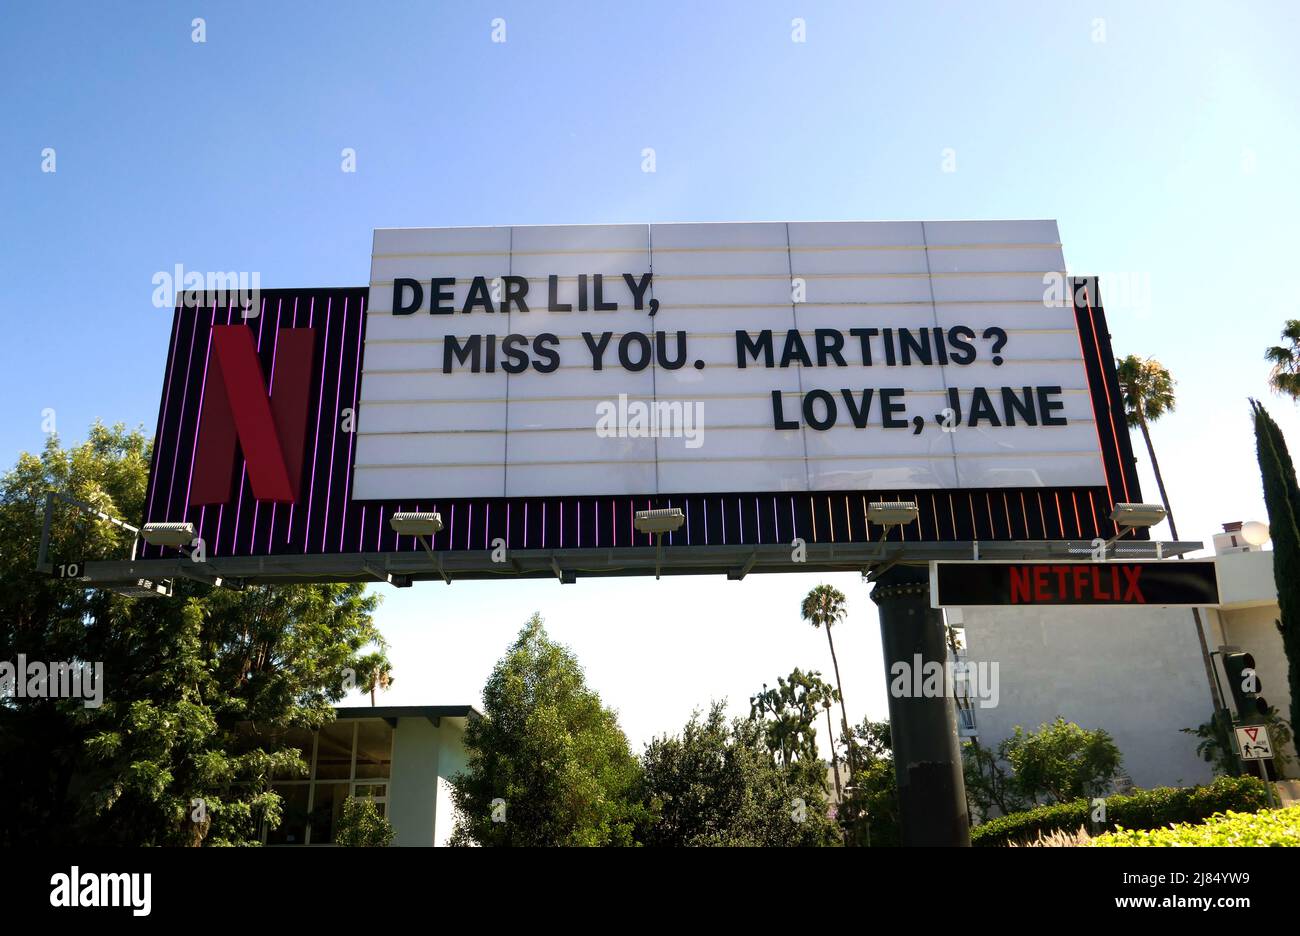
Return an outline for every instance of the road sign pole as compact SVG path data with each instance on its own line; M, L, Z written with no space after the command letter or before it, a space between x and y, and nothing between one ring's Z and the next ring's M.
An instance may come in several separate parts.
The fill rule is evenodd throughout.
M889 715L900 808L902 845L909 846L970 846L970 831L952 697L946 693L931 699L913 693L899 695L889 692ZM932 662L942 667L948 659L941 612L930 607L929 576L927 569L897 566L885 573L875 584L870 597L878 605L887 687L895 680L895 664L902 663L910 675L919 660L922 666ZM910 687L924 684L920 673L907 680Z

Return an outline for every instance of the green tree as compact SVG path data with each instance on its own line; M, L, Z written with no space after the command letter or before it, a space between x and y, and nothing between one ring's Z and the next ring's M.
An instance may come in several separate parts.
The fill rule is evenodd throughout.
M335 836L335 845L350 847L386 847L390 845L395 833L390 822L383 816L374 800L368 798L348 797L342 805Z
M0 707L0 844L39 840L52 844L184 845L255 843L262 823L278 823L281 799L268 787L271 776L301 773L306 767L292 745L275 740L291 728L314 728L333 717L331 705L345 694L342 674L378 636L370 616L378 601L359 585L221 589L177 579L175 598L134 600L39 573L35 566L47 492L64 491L114 517L141 516L151 446L141 432L94 425L85 443L65 449L52 437L39 457L24 453L0 481L0 658L103 664L103 701L95 708L75 699L3 699ZM52 519L51 554L55 559L117 558L129 553L130 539L122 529L76 511L61 508Z
M642 811L638 800L639 766L613 713L586 684L581 665L568 649L550 640L539 615L534 614L492 673L483 691L484 718L470 722L464 737L469 765L453 779L453 799L458 815L454 844L546 846L572 845L593 846L633 844L633 831Z
M1273 365L1269 379L1270 384L1275 391L1290 396L1293 400L1300 399L1300 320L1291 319L1286 321L1281 332L1281 337L1286 344L1272 346L1265 351L1265 358Z
M996 749L982 746L976 737L962 745L963 776L968 801L984 819L991 818L995 810L1003 816L1026 809L1032 805L1032 801L1023 797L1015 783L1010 767L1005 760L1008 742L1004 740Z
M372 707L376 704L376 691L386 691L393 685L392 667L383 649L367 655L360 660L357 672L360 674L360 687L362 691L370 695Z
M849 845L872 847L893 847L901 845L901 835L895 766L893 760L890 722L865 719L853 731L858 768L851 776L838 817Z
M847 615L845 595L833 586L821 584L810 590L801 603L801 617L815 628L824 628L830 649L835 677L835 686L839 699L842 716L841 738L847 738L847 754L850 773L856 768L853 739L842 690L842 684L831 631L833 626L843 620ZM833 736L829 739L832 750L832 764L837 792L842 788L837 760L834 753L835 740Z
M1058 716L1053 722L1041 725L1036 732L1025 732L1022 727L1016 726L1013 736L1002 743L998 752L1013 768L1015 787L1020 795L1034 802L1045 796L1054 802L1061 803L1095 795L1104 791L1120 768L1121 755L1111 736L1102 729L1087 730Z
M838 836L825 807L824 782L807 764L786 766L773 756L769 743L769 733L761 718L737 719L728 725L723 704L715 701L704 720L697 711L679 735L656 737L646 748L642 760L642 794L646 807L637 832L638 841L649 846L815 846L836 844Z
M813 762L820 764L816 738L816 722L819 709L826 710L838 697L837 691L822 680L816 671L805 673L796 667L788 677L778 677L778 687L769 689L766 684L760 692L751 697L751 717L761 720L764 725L769 747L779 755L783 766L789 767L792 761Z
M1280 430L1261 404L1252 400L1258 459L1262 477L1265 503L1269 516L1275 584L1277 588L1280 617L1276 623L1288 661L1288 684L1291 698L1290 719L1292 727L1300 726L1300 487L1285 440Z

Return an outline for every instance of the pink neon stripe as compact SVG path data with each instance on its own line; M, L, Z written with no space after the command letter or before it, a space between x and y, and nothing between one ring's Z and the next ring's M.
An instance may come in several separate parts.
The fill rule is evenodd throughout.
M377 553L382 551L382 538L383 524L384 508L381 506L379 510L379 520L377 528L376 549Z
M337 448L337 435L339 420L339 403L341 399L341 384L347 320L348 300L345 298L340 336L340 349L335 402L332 414L333 429L330 450L330 462L325 503L325 515L326 521L323 525L321 544L321 553L325 552L325 541L328 528L329 508L332 490L332 481L334 466L334 459Z
M324 380L322 378L318 399L318 413L311 465L311 480L309 488L309 497L304 528L304 545L310 534L310 521L314 496L314 489L321 421L324 415L323 408L323 402ZM327 316L324 340L322 347L322 364L328 347L332 301L332 296L327 302Z
M273 346L273 357L268 392L268 396L273 392L278 346L278 333L280 329L282 314L281 316L282 299L278 299L276 313L276 336ZM266 552L271 555L273 547L273 542L278 503L272 503L272 515L269 526ZM255 510L254 534L255 536L257 514Z
M180 314L178 309L174 319L174 328L171 343L171 350L164 390L162 417L159 427L159 438L155 440L155 459L154 470L150 477L156 477L157 467L161 463L162 453L162 435L166 432L168 410L173 381L176 349L178 344ZM151 485L149 502L146 517L149 522L153 520L153 506L158 484Z
M171 512L171 505L174 489L176 470L183 431L183 422L192 365L193 349L198 326L198 312L196 308L195 315L195 323L191 338L191 343L187 366L185 383L183 387L181 408L182 416L178 429L175 451L173 461L167 502L164 511L164 516L169 516ZM207 362L205 356L204 369L204 387L206 383L206 372ZM195 431L195 439L197 439L197 418L196 416ZM188 506L188 486L187 484L186 506ZM215 322L215 305L213 311L213 319ZM191 456L191 470L192 472L193 455Z
M359 404L359 374L362 352L362 336L364 331L365 313L365 297L362 296L358 318L356 367L355 367L352 408L353 412L353 430L349 433L347 469L346 475L339 550L343 552L347 521L353 461L353 443L357 429L357 411Z
M296 502L291 504L289 522L287 533L286 542L292 543L293 533L293 524L296 506ZM314 327L314 296L309 304L309 319L308 328ZM294 323L296 327L297 301L295 298Z

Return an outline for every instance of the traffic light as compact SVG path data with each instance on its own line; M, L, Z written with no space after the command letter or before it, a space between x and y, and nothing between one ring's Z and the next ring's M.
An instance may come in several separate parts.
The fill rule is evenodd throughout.
M1269 711L1269 705L1259 694L1262 687L1255 669L1255 661L1251 653L1243 651L1224 651L1223 656L1223 664L1229 687L1239 719L1243 723L1258 724L1263 723Z

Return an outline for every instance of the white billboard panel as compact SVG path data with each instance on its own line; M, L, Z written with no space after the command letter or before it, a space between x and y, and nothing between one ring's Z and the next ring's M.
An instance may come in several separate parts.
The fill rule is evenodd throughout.
M1101 450L1074 312L1069 302L1045 302L1049 278L1066 272L1055 221L724 223L376 230L374 238L352 492L358 500L963 488L1106 485Z

